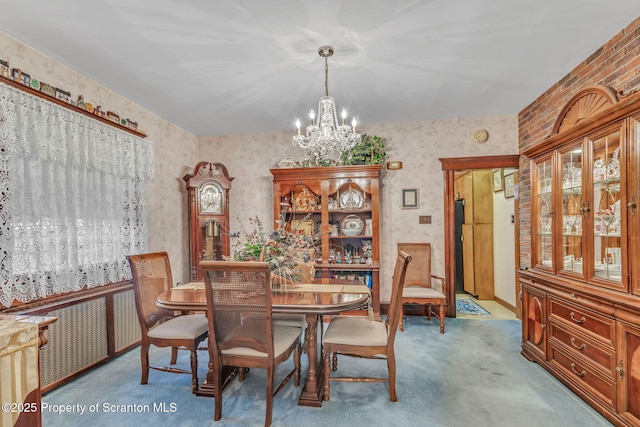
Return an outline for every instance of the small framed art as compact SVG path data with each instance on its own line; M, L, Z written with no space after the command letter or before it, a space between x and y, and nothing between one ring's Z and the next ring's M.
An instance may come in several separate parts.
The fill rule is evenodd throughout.
M493 170L492 174L493 180L493 192L498 192L503 191L503 170L501 169L495 169L497 170Z
M512 172L504 176L504 197L507 198L513 198L515 194L515 174L516 173Z
M418 189L402 189L402 209L409 209L418 208Z

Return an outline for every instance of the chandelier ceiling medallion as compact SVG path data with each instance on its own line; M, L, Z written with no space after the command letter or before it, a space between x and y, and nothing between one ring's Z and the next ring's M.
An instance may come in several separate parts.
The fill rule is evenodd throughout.
M293 145L305 149L305 157L310 155L310 160L316 164L326 161L335 153L339 154L352 148L361 141L361 135L356 132L356 121L354 117L351 126L346 123L347 114L345 109L342 110L340 125L338 121L335 100L328 95L328 57L333 56L334 50L331 46L321 46L318 51L319 55L325 59L325 96L320 98L317 111L317 123L314 109L309 113L310 125L306 127L306 133L302 136L300 119L296 119L297 135L293 136Z

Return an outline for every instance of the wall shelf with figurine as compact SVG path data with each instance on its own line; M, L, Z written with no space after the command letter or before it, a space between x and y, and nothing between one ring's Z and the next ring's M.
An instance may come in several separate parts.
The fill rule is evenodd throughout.
M140 137L146 138L146 134L142 131L138 129L137 123L129 119L122 118L116 113L109 111L102 111L101 106L94 106L88 102L85 103L82 96L79 96L77 101L72 101L70 92L60 89L39 81L28 74L16 68L10 69L7 62L0 60L0 82L19 89L31 94L90 117L107 124Z

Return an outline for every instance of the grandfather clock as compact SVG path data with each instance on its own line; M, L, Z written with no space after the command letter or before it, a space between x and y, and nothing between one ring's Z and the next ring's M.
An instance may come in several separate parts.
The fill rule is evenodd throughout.
M229 176L226 168L222 163L201 162L196 165L193 174L187 174L183 178L187 185L190 246L190 280L195 281L202 281L203 277L198 265L201 260L222 260L224 256L229 256L230 252L229 227L229 192L233 178Z

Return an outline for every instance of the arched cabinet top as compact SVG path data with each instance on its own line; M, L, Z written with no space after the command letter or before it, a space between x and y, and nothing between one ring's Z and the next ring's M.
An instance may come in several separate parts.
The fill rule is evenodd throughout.
M574 95L565 106L559 115L553 128L551 135L555 135L570 129L586 121L608 109L618 102L618 97L614 89L603 85L596 85L586 87Z

